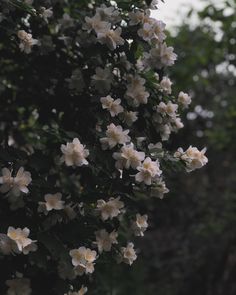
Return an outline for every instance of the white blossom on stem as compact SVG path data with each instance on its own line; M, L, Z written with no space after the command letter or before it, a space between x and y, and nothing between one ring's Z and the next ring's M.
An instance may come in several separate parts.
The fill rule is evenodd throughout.
M179 148L175 154L175 157L179 158L185 162L187 172L190 172L195 170L201 168L207 164L208 160L209 159L205 156L206 150L206 148L205 148L200 151L195 147L190 146L186 151L185 150L184 152L182 148Z
M129 130L123 130L123 129L120 125L116 126L112 123L111 124L107 126L106 137L100 139L100 141L104 150L109 148L110 150L118 144L124 144L130 141L130 137L128 136Z
M171 87L173 83L171 81L168 77L163 77L163 78L160 83L161 90L166 94L168 94L168 95L172 93L172 89Z
M97 208L101 215L102 220L105 221L109 219L113 219L113 218L118 216L121 212L121 209L124 208L124 204L121 200L120 202L120 197L116 197L118 198L110 198L107 202L102 199L98 200L97 203Z
M166 105L164 102L160 102L158 106L157 107L157 112L163 115L167 115L172 118L175 118L177 114L178 113L176 113L178 109L178 105L173 103L169 101Z
M129 83L127 87L127 90L125 95L128 100L130 101L131 105L135 106L136 107L140 105L141 104L147 104L148 100L148 98L150 95L146 90L145 86L144 85L146 81L138 75L137 75L132 77L132 76L127 79Z
M32 38L32 34L30 34L23 30L19 30L17 33L17 35L20 40L21 41L19 46L20 50L26 53L27 54L31 53L31 51L33 46L38 44L38 40Z
M163 67L173 66L177 58L177 56L174 52L174 48L172 47L168 47L166 43L157 43L155 47L150 50L149 54L145 55L146 58L145 62L149 67L154 68L160 69Z
M46 215L49 211L54 210L60 210L64 209L65 206L64 205L65 202L60 199L62 199L62 195L61 193L57 193L55 194L47 194L44 196L45 202L39 202L39 209L40 213L41 211L45 213Z
M145 232L148 226L147 219L148 221L148 217L149 216L145 215L136 214L136 219L132 224L132 228L134 232L135 236L144 236L144 232Z
M14 229L16 228L10 226L8 229L7 236L16 243L19 251L22 252L24 248L28 246L34 242L36 241L34 241L29 238L28 237L30 233L30 231L29 229L25 227L24 229L18 228Z
M127 264L132 265L133 263L137 258L136 252L135 252L134 248L134 244L132 243L128 243L127 247L123 247L121 248L122 258L123 262Z
M12 176L12 171L11 171L7 168L3 168L2 171L2 177L0 177L0 184L3 184L0 188L0 192L4 193L9 192L13 195L17 197L19 197L21 192L25 193L26 195L29 191L28 186L30 184L32 180L30 172L27 171L26 172L22 166L18 171L15 177Z
M122 113L124 109L120 104L121 102L121 100L119 99L114 100L109 94L108 96L104 97L103 96L100 100L102 104L102 108L105 109L107 109L110 113L111 117L114 117L120 113Z
M117 169L128 169L130 168L135 169L139 166L140 166L145 157L145 153L143 152L139 152L134 149L134 147L133 143L132 143L128 145L124 145L121 149L120 152L117 152L113 153L113 157L116 161L116 163L115 165Z
M96 15L98 15L103 21L107 21L113 24L114 24L120 21L121 20L120 13L114 6L107 7L105 4L100 5L102 6L96 8Z
M102 21L100 15L96 14L95 16L91 17L85 17L85 23L83 25L83 29L87 30L89 33L93 30L97 33L105 30L110 28L110 24L108 22Z
M186 93L185 93L182 91L181 91L178 96L178 101L180 105L184 108L186 108L191 104L192 100L191 101L191 96L190 96Z
M129 14L130 22L129 20L129 25L131 26L136 25L140 23L143 23L148 22L148 21L150 17L150 12L151 14L150 10L147 10L143 12L144 11L136 10L138 11L130 12Z
M138 31L138 35L144 40L148 42L150 42L153 40L156 42L163 42L166 37L165 33L164 32L165 28L165 24L161 21L158 21L154 19L150 18L147 22L144 22L143 26Z
M47 9L45 7L41 7L40 10L40 14L41 12L42 18L46 21L44 22L48 23L48 19L52 17L53 16L53 12L51 7Z
M122 30L120 27L116 28L115 30L111 29L111 25L108 26L108 27L103 30L102 30L97 33L97 37L98 41L102 44L106 44L110 50L114 50L118 47L116 46L124 45L125 41L121 36Z
M94 271L94 262L97 258L97 252L88 248L84 247L79 247L81 248L71 250L69 253L72 259L72 263L75 268L75 270L78 275L82 275L85 273L87 274L95 272Z
M147 157L144 161L137 169L139 171L135 176L135 180L138 182L143 182L147 185L151 185L153 180L155 180L159 177L161 176L162 172L160 169L159 163L156 159L156 161L152 161L151 158Z
M133 125L133 123L137 121L138 119L138 112L129 111L125 111L123 114L123 120L129 127Z
M79 166L88 165L88 161L85 159L87 158L89 154L89 150L84 148L86 147L85 146L81 144L81 143L78 138L74 138L72 142L70 142L65 145L61 145L61 150L63 154L62 158L60 159L68 166Z

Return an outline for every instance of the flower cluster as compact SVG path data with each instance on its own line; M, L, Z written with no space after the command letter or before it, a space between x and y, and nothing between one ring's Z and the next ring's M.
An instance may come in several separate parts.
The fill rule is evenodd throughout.
M114 30L113 26L118 22L120 22L121 18L120 19L119 11L114 7L106 7L106 5L101 5L101 7L97 8L96 11L95 15L92 17L86 17L85 19L85 23L83 27L87 32L89 32L94 31L96 35L97 41L98 42L102 44L104 44L112 51L116 49L118 45L123 45L125 41L121 36L122 31L121 27L116 27Z
M84 273L89 274L93 273L94 271L94 261L96 260L97 256L97 252L85 247L81 247L78 249L74 249L70 251L70 255L72 259L72 265L73 263L75 273L79 275L83 275Z
M33 46L38 44L38 40L32 38L32 34L30 34L26 32L23 30L19 30L17 33L18 38L20 39L20 43L19 46L20 50L26 53L27 54L31 53L32 48Z
M0 241L0 246L1 252L5 254L6 255L8 255L12 253L18 253L18 254L22 253L26 255L30 253L28 252L36 251L37 249L36 241L34 241L29 238L30 230L27 228L22 229L20 228L15 228L10 226L8 229L7 234L1 234Z
M176 153L175 152L175 157L180 159L183 160L186 165L186 168L187 172L190 172L197 169L201 168L205 165L207 164L208 160L206 156L205 157L206 149L207 148L205 148L200 151L195 147L190 146L186 151L183 151L182 147L181 149L180 147Z

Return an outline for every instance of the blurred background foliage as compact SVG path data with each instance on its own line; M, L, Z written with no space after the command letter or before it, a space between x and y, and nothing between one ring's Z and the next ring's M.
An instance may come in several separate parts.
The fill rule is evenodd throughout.
M209 163L206 168L194 173L191 177L187 174L176 177L169 183L170 193L164 200L156 200L152 208L151 228L140 245L141 257L132 270L127 270L126 280L117 294L178 295L236 295L236 289L236 173L236 89L235 85L236 69L236 1L222 1L220 6L208 1L204 9L198 13L199 21L195 26L188 22L190 15L197 13L191 10L177 30L169 35L169 39L179 56L178 61L170 74L176 89L180 91L189 89L193 99L192 107L188 112L185 127L172 142L173 147L177 147L184 142L202 147L207 146L208 150ZM121 276L118 272L117 279Z

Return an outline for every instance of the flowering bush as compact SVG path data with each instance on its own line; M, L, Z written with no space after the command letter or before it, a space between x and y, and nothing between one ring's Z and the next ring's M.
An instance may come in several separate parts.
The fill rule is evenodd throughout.
M1 47L1 96L2 112L0 133L1 145L0 159L2 168L1 185L1 234L0 238L1 264L5 270L0 288L6 294L84 294L96 275L96 267L118 263L132 264L137 258L137 252L133 242L134 236L143 236L148 226L148 217L139 202L155 196L161 198L168 192L165 182L165 175L185 168L188 172L202 167L208 162L204 151L191 146L185 151L181 148L176 151L168 150L168 141L172 132L176 133L183 125L179 114L192 102L190 96L183 92L176 96L172 94L172 82L164 73L166 68L174 65L177 58L173 48L166 45L165 24L152 18L149 9L157 6L157 1L95 1L31 0L5 0L0 3ZM91 294L95 294L96 290L91 290Z

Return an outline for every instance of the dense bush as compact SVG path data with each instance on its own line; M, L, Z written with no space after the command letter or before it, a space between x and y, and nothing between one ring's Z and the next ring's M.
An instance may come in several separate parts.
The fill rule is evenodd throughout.
M153 197L162 198L168 191L165 182L166 175L175 175L184 169L189 172L202 167L207 163L204 149L200 151L195 147L172 149L168 142L170 135L183 127L179 114L191 103L191 97L182 91L176 95L172 94L172 82L165 74L165 69L174 65L177 55L165 42L165 24L150 17L150 10L157 4L140 1L89 1L38 0L33 1L3 0L1 4L0 60L1 72L1 126L0 130L1 150L0 157L2 170L1 185L0 231L1 266L4 272L1 278L0 292L6 294L84 294L90 285L89 294L108 294L117 288L112 279L113 267L118 262L130 265L138 258L133 242L134 236L142 236L149 224L145 205ZM109 279L103 273L112 275Z

